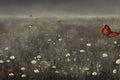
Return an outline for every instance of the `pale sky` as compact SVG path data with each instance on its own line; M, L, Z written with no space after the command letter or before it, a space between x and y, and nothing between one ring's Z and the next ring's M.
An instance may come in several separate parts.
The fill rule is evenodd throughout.
M120 13L120 0L0 0L0 15L6 15L4 16L10 15L10 16L27 15L32 14L36 16L45 15L49 16L52 15L119 15Z

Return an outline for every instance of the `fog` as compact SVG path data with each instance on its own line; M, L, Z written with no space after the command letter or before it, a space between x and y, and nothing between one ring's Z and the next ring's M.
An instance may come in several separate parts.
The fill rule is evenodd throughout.
M31 14L33 14L35 16L63 16L61 15L67 16L71 16L75 15L78 16L95 15L119 15L120 13L120 9L119 11L120 5L119 6L120 1L118 0L14 0L8 1L10 0L3 0L5 1L0 1L0 15L3 16L27 16Z

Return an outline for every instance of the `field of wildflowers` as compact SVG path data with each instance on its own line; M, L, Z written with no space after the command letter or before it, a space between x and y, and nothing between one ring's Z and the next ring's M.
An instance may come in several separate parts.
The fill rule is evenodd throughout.
M120 36L117 36L112 38L108 38L104 35L101 32L101 31L105 24L109 25L113 31L120 32L120 25L119 20L120 22L120 17L93 17L91 18L71 18L67 19L61 18L35 18L29 19L31 18L1 18L0 21L0 79L3 80L120 80Z

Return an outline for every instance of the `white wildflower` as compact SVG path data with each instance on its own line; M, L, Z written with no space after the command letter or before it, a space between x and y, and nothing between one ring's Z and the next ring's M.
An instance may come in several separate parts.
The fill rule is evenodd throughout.
M14 76L14 74L13 73L9 73L9 76Z
M108 54L107 53L103 53L102 56L103 57L108 57Z
M3 50L7 50L6 51L10 48L7 47Z
M117 41L114 41L114 44L117 44Z
M39 73L39 70L38 69L34 69L34 73Z
M25 71L27 69L25 67L21 67L21 71Z
M117 59L116 62L116 64L120 64L120 59Z
M52 68L56 68L56 66L52 66Z
M116 74L117 73L117 69L113 69L113 74Z
M32 60L31 62L32 64L36 64L38 62L36 60Z
M36 57L33 58L36 59Z
M90 47L91 45L91 43L87 43L86 46Z
M26 74L22 74L21 77L24 78L26 77Z
M10 56L10 59L15 59L15 56Z
M92 74L93 76L97 75L97 72L92 72Z
M86 70L86 71L90 69L87 67L85 67L84 70Z
M80 50L81 54L82 53L86 51L83 49Z
M67 62L70 62L72 60L69 58L68 57Z
M30 28L33 26L31 25L27 26Z
M55 72L56 73L60 73L57 69Z
M9 63L11 61L9 59L5 61Z
M52 39L48 39L48 41L52 41Z
M62 38L59 38L58 41L61 42L62 40Z
M85 40L82 38L80 38L80 40Z
M67 52L66 57L70 57L70 53L68 53Z
M39 59L42 58L41 55L37 55L38 60Z
M0 60L0 63L4 63L4 61L2 60Z

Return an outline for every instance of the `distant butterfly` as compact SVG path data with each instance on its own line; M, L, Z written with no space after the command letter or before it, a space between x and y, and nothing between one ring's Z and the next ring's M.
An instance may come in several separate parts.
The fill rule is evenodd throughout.
M107 25L106 24L102 30L102 33L108 37L110 37L108 38L114 37L119 35L120 34L116 32L112 32L109 26Z

